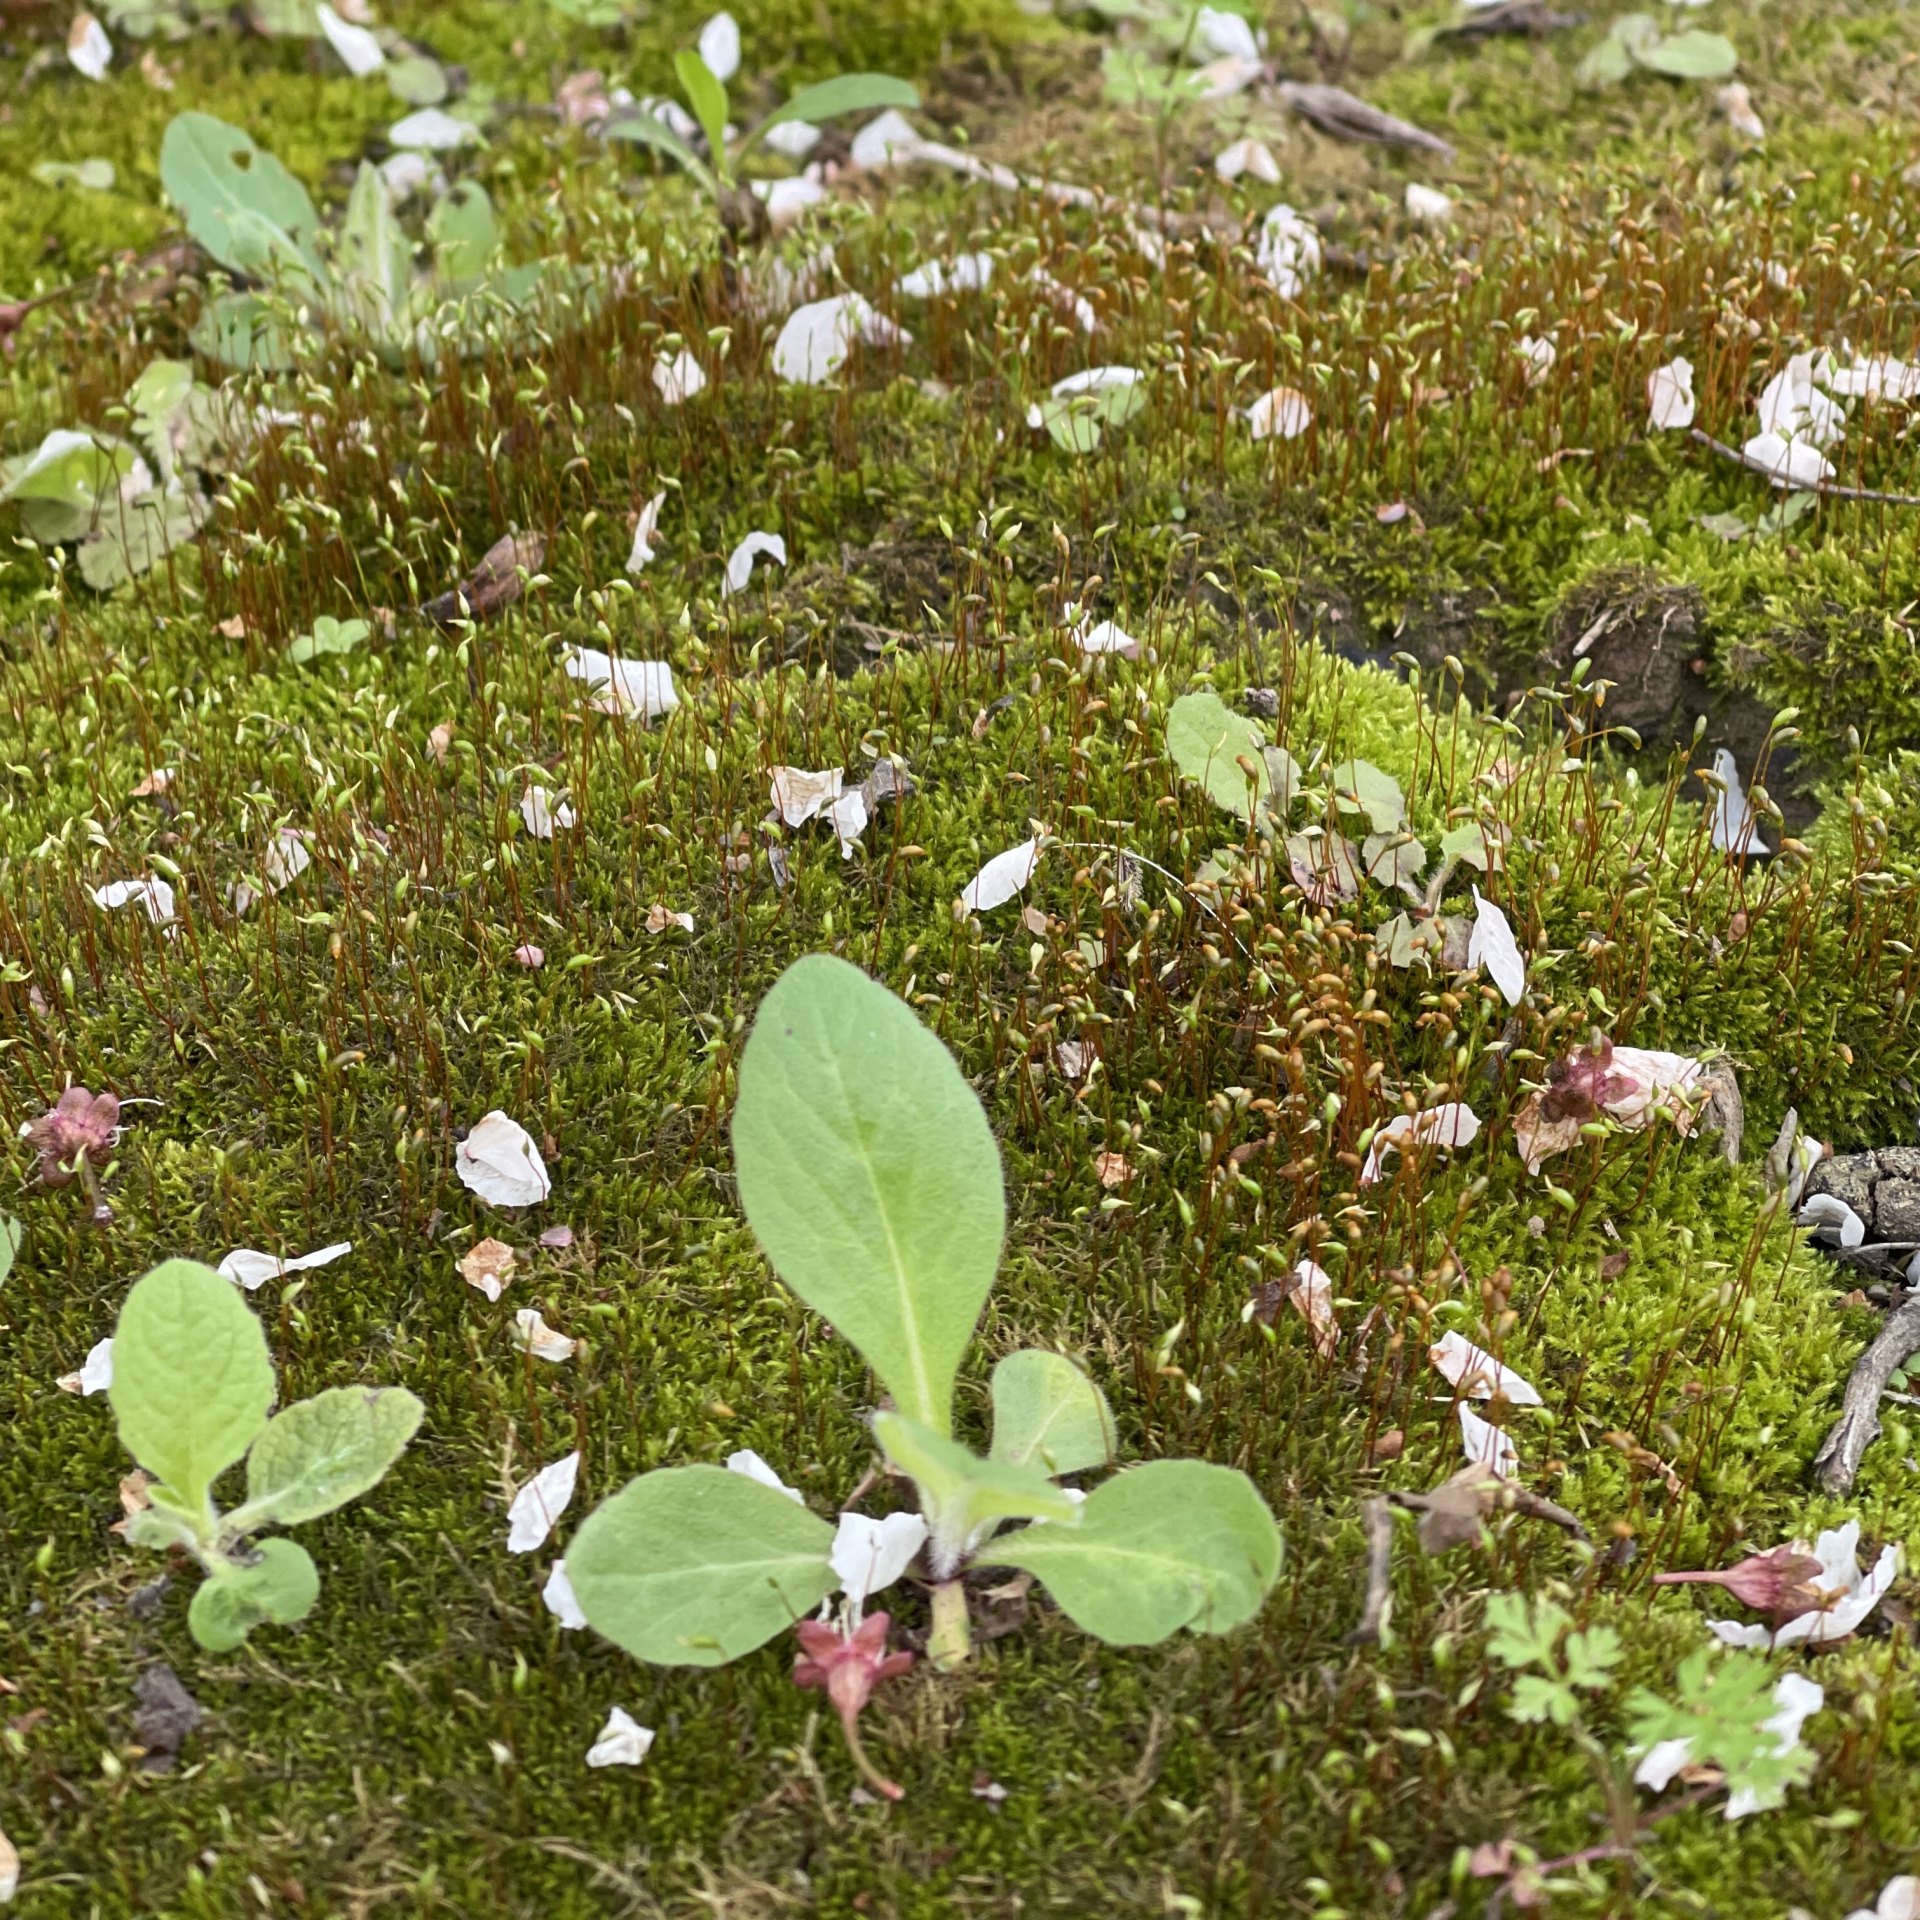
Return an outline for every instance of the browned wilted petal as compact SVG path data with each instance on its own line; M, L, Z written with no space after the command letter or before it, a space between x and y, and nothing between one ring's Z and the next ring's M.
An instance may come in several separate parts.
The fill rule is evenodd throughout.
M111 1092L95 1096L87 1088L68 1087L54 1107L30 1125L27 1137L38 1158L38 1175L45 1185L60 1187L72 1181L76 1161L83 1153L96 1167L104 1164L110 1153L113 1137L119 1123L119 1101Z
M1665 1572L1655 1575L1655 1584L1718 1584L1750 1608L1772 1616L1780 1624L1822 1605L1822 1593L1810 1583L1822 1572L1821 1562L1790 1542L1721 1570L1692 1570Z
M537 573L544 562L547 541L542 534L508 534L496 541L472 572L452 591L427 602L420 611L441 626L450 626L465 618L485 621L514 603L523 591L522 571L529 575Z

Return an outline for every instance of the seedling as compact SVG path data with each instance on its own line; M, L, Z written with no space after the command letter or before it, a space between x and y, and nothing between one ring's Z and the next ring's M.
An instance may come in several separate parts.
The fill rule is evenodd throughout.
M929 1533L924 1560L933 1585L930 1657L945 1669L968 1657L969 1629L961 1575L972 1565L1028 1569L1078 1625L1113 1645L1156 1644L1181 1629L1220 1634L1255 1614L1278 1572L1281 1538L1265 1502L1243 1473L1194 1460L1164 1460L1116 1473L1083 1498L1058 1482L1110 1462L1114 1427L1103 1395L1078 1367L1057 1354L1030 1349L1004 1357L992 1374L993 1441L984 1457L953 1433L954 1383L1000 1260L1006 1215L999 1155L982 1107L946 1049L900 1000L843 960L815 954L790 967L764 1000L741 1062L732 1138L744 1212L779 1277L857 1348L891 1398L872 1426L890 1467L913 1484ZM605 1502L585 1523L566 1554L569 1577L588 1622L641 1660L712 1667L751 1652L833 1593L832 1527L770 1486L708 1465L650 1471Z
M869 72L846 74L804 88L756 124L730 151L727 144L729 102L725 87L695 50L684 49L676 55L675 73L707 145L705 160L659 114L639 107L618 115L608 123L607 135L651 147L678 165L723 212L736 205L738 168L775 127L794 122L814 123L848 114L887 108L918 108L919 92L909 83L885 74Z
M331 1389L268 1417L277 1386L264 1335L238 1287L197 1262L173 1259L136 1282L123 1306L113 1335L110 1398L123 1444L154 1478L147 1508L131 1517L126 1534L137 1546L186 1549L207 1573L190 1606L189 1625L197 1644L214 1653L238 1647L258 1623L293 1624L310 1612L318 1596L318 1572L304 1547L280 1537L251 1544L251 1537L269 1525L289 1526L318 1517L369 1491L393 1464L419 1425L423 1404L403 1388ZM245 1458L248 1497L224 1515L211 1499L216 1480Z
M562 262L538 261L511 268L498 264L499 238L491 201L477 181L459 182L436 201L425 222L433 269L417 278L413 269L414 244L395 220L379 170L362 162L339 229L327 232L303 185L271 154L260 149L247 133L201 112L176 115L163 138L160 165L163 188L182 215L189 233L220 265L269 289L228 292L210 301L190 336L199 350L231 367L278 370L290 367L318 324L371 347L392 365L436 360L443 341L433 319L451 301L469 313L484 305L518 315L571 271ZM455 334L462 351L472 343L470 328Z

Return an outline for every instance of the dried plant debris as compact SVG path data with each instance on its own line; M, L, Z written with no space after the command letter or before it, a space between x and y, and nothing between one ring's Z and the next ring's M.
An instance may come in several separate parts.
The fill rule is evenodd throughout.
M471 572L451 590L423 604L421 615L448 630L465 620L490 621L519 600L529 577L537 574L544 563L547 543L544 535L507 533L494 543Z

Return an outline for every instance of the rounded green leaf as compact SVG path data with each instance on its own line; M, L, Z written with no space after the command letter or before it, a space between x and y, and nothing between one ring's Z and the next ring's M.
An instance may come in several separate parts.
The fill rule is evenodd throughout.
M814 1609L839 1584L829 1561L833 1528L781 1492L745 1476L709 1465L649 1472L595 1509L570 1543L566 1557L568 1578L589 1625L639 1659L662 1665L716 1666L753 1650Z
M208 1578L196 1592L189 1610L189 1627L197 1644L211 1652L228 1652L241 1645L253 1627L262 1623L293 1624L307 1616L318 1599L319 1577L311 1557L295 1542L275 1538L262 1543L253 1564L231 1566Z
M1167 721L1167 750L1182 775L1201 784L1218 805L1248 821L1255 805L1268 786L1270 775L1263 755L1264 737L1256 723L1231 711L1211 690L1184 694L1172 704ZM1239 763L1243 758L1255 769L1253 780Z
M992 1458L1009 1463L1037 1462L1050 1475L1071 1474L1110 1463L1115 1447L1114 1423L1103 1394L1081 1368L1060 1354L1030 1348L1006 1356L995 1366L991 1386L994 1417Z
M189 112L175 116L162 139L161 178L166 195L181 212L191 236L221 263L237 271L270 277L277 272L318 280L325 277L313 249L321 224L304 186L272 155L259 148L249 134L205 113Z
M1334 768L1331 776L1337 802L1344 811L1364 811L1376 833L1395 834L1405 824L1406 806L1403 792L1396 779L1364 760L1350 760Z
M168 1486L189 1508L200 1505L216 1476L243 1457L263 1427L276 1390L274 1371L261 1327L237 1287L200 1263L175 1259L157 1267L135 1284L122 1308L113 1337L113 1380L108 1392L123 1443L138 1462Z
M900 1000L844 960L813 954L790 967L764 999L743 1055L732 1132L741 1199L749 1223L781 1279L857 1348L906 1414L943 1433L949 1430L952 1383L997 1268L1006 1221L999 1153L979 1102L944 1046Z
M265 1524L292 1525L330 1512L374 1487L398 1457L419 1426L424 1410L422 1403L404 1388L335 1388L286 1408L269 1422L253 1446L247 1460L248 1502L228 1519L237 1532Z
M1185 1626L1196 1632L1223 1633L1255 1614L1278 1574L1282 1543L1273 1517L1252 1482L1237 1471L1196 1461L1162 1461L1125 1471L1097 1488L1083 1504L1078 1528L1029 1527L982 1548L981 1561L1027 1569L1040 1579L1067 1615L1095 1637L1115 1645L1153 1645Z
M1671 77L1710 79L1727 77L1738 68L1738 54L1731 41L1721 34L1697 29L1678 33L1633 49L1634 56L1643 66Z

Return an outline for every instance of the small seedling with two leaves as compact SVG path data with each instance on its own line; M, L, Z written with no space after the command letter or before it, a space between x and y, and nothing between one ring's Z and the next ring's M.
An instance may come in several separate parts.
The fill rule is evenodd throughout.
M791 966L765 998L741 1062L732 1140L746 1217L780 1279L858 1349L892 1400L871 1422L889 1467L913 1484L929 1535L923 1555L933 1594L929 1656L944 1669L967 1659L971 1640L962 1574L981 1564L1030 1571L1076 1624L1112 1645L1156 1644L1182 1629L1221 1634L1256 1613L1278 1573L1282 1542L1264 1499L1242 1472L1193 1460L1162 1460L1115 1473L1082 1498L1059 1479L1108 1464L1113 1421L1099 1389L1067 1358L1035 1349L1007 1355L992 1374L993 1439L982 1456L953 1432L954 1383L1001 1258L1006 1210L999 1154L981 1105L944 1046L898 998L841 959L815 954ZM834 1593L833 1527L774 1488L710 1465L655 1470L633 1481L590 1515L567 1551L567 1572L588 1623L642 1660L712 1667L753 1651Z
M305 1617L317 1600L319 1577L309 1553L290 1539L252 1540L267 1526L289 1526L326 1514L369 1491L393 1464L419 1425L423 1405L403 1388L334 1388L268 1416L276 1394L276 1376L261 1326L235 1285L200 1263L174 1259L150 1271L130 1291L113 1334L110 1398L122 1443L155 1480L147 1490L150 1505L128 1521L127 1536L137 1546L186 1549L208 1575L192 1600L188 1623L196 1641L209 1652L231 1651L260 1623L291 1624ZM211 1495L218 1478L245 1458L247 1498L224 1514Z

